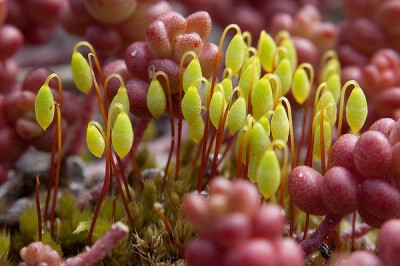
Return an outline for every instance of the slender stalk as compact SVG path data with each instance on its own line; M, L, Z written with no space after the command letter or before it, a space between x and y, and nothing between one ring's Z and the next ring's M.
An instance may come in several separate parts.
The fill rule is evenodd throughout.
M218 165L223 161L230 150L231 147L234 142L235 139L237 135L237 131L234 135L229 137L229 139L228 143L225 148L225 150L222 155L220 159L217 162L217 167L218 169Z
M181 147L182 131L182 121L183 119L181 109L181 104L183 96L183 84L182 86L183 78L183 65L187 56L190 55L194 58L193 59L197 58L197 54L192 51L188 51L183 54L183 55L180 61L179 73L179 77L178 102L178 129L177 144L176 159L175 176L174 180L176 181L178 179L180 164L180 151Z
M242 34L241 33L240 27L235 24L231 24L227 26L222 34L219 45L214 67L214 73L213 73L209 96L207 100L206 114L205 121L205 125L203 137L203 142L202 157L201 164L199 172L198 184L197 189L199 194L201 192L202 184L204 176L206 164L206 154L207 140L206 138L208 133L209 127L209 114L210 98L213 93L217 75L218 69L222 56L222 48L224 40L228 31L232 28L234 28L238 34Z
M127 178L125 174L123 165L122 164L120 157L117 155L116 154L117 165L118 163L119 172L121 176L128 199L129 204L132 200L132 198L129 190ZM114 168L114 172L118 169ZM113 159L112 162L114 165Z
M58 128L56 125L55 133L53 137L51 154L50 161L50 167L49 180L48 184L46 197L45 204L44 215L44 219L45 223L47 222L48 218L48 210L50 198L51 190L53 184L54 176L54 161L57 144Z
M114 162L113 158L109 158L111 159L111 164L113 168L115 173L116 181L120 196L123 203L124 208L128 218L128 220L131 226L131 230L134 231L135 231L135 226L134 221L132 217L128 207L128 203L126 201L125 195L124 195L121 183L118 172L117 167ZM129 202L131 202L133 200L131 199L129 190L127 190L127 195L130 200Z
M165 80L167 85L168 103L168 110L170 119L171 135L171 145L169 153L167 162L165 167L163 180L161 190L161 195L163 195L166 183L166 179L174 147L175 141L174 119L174 116L172 107L171 90L168 76L163 72L159 71L154 74L153 79L155 79L159 76L161 75ZM180 162L176 162L177 165Z
M247 132L243 131L243 133L240 137L240 141L238 153L236 169L236 179L240 177L241 173L242 158L242 154L244 143L244 138L246 133ZM245 129L241 129L243 130Z
M184 254L182 247L174 240L173 234L168 222L168 221L163 211L162 210L162 206L160 203L156 202L154 204L154 208L160 217L167 231L171 244L177 249L178 253L183 254Z
M40 186L39 175L37 175L36 178L36 185L35 192L36 206L37 210L38 224L38 240L41 241L42 241L42 225L41 212L40 207L39 192Z
M326 238L331 232L335 230L336 226L339 224L343 217L343 216L331 213L325 216L324 220L323 220L312 234L311 237L301 243L300 245L302 249L305 256L307 256L311 254L314 250L318 249Z
M90 245L92 241L92 237L93 235L94 229L100 209L102 203L107 190L108 184L110 180L110 163L111 151L110 144L111 132L111 128L107 122L107 131L105 137L106 160L105 165L106 165L104 182L103 185L101 193L97 202L91 225L88 236L87 245Z
M57 126L58 130L57 131L57 156L56 175L53 194L53 196L52 205L50 217L50 233L53 239L54 237L54 228L55 210L59 183L60 173L61 160L62 148L62 144L61 123L61 110L60 103L58 103L57 105L56 103L57 115Z
M104 106L105 106L98 83L97 84L97 80L93 70L93 64L91 58L94 58L95 62L97 62L96 56L94 54L90 53L89 53L88 57L89 59L89 63L93 80L95 90L98 100L100 110L102 115L103 120L107 125L107 119L108 119L106 110ZM104 97L106 96L105 94Z

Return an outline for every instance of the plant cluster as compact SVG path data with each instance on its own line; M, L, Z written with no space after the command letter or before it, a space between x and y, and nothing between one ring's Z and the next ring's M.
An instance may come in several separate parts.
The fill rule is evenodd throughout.
M363 260L390 265L398 263L390 259L397 250L398 219L400 211L400 122L389 118L367 121L368 114L377 115L380 101L386 104L388 115L396 114L399 55L388 49L378 51L351 44L371 58L368 66L342 69L343 56L330 49L337 40L337 27L322 21L317 8L305 6L296 13L299 3L290 0L265 2L278 10L288 4L294 17L278 14L269 22L275 33L244 31L236 24L230 24L223 31L218 45L206 41L212 29L210 15L202 10L184 17L164 1L111 0L104 6L100 0L69 0L60 6L61 22L68 30L93 42L79 41L72 50L71 71L75 87L85 94L81 97L64 91L60 76L45 68L34 69L5 96L0 96L0 147L13 152L0 154L1 169L9 169L29 145L51 153L47 191L40 193L40 176L36 178L35 203L16 214L6 210L0 221L15 219L17 226L0 232L0 262L7 265L22 258L28 265L45 262L66 265L92 264L101 261L106 264L170 264L187 262L193 265L215 264L232 265L299 265L304 261L316 264L330 258L330 252L339 253L372 245L364 235L375 227L384 226L377 242L379 258L360 250L338 260L346 264ZM63 186L63 164L69 155L79 153L80 141L86 136L87 149L99 160L104 176L97 185L73 195ZM163 120L168 114L170 135L162 136L156 145L165 147L165 161L154 166L149 153L136 151L152 118ZM37 0L25 0L22 4L43 3L43 12L51 10L51 4ZM3 46L8 49L13 41L19 45L22 35L7 38ZM381 14L395 1L386 1L376 6ZM291 32L312 40L301 49L303 40L292 38ZM248 14L238 18L248 17L259 12L247 7ZM104 63L108 55L124 56ZM91 115L97 106L100 114L94 121ZM308 54L313 56L313 62L301 62ZM384 21L378 16L375 21L384 28ZM83 251L92 241L96 241L91 250ZM396 32L386 29L387 36L396 36ZM377 101L369 105L366 99L375 97ZM65 133L72 126L76 127L70 136ZM28 19L42 23L32 14ZM366 124L372 124L368 131L363 130ZM53 25L59 20L55 11ZM214 7L227 3L216 1ZM352 223L346 231L341 226ZM384 90L375 93L376 85ZM283 211L289 220L286 227ZM5 9L0 0L0 12Z

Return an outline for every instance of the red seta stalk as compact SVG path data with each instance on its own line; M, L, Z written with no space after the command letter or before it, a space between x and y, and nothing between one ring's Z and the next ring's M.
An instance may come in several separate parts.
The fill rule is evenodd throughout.
M36 185L35 192L36 206L37 210L38 224L38 240L41 241L42 241L42 227L41 212L40 207L39 192L40 186L39 175L37 175L36 178Z

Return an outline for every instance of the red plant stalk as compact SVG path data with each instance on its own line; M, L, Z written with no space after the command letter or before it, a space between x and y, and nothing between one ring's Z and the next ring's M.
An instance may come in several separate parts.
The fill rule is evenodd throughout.
M41 213L40 206L39 193L40 183L39 179L39 175L37 175L36 178L36 186L35 190L36 206L37 210L38 224L38 237L39 241L42 241L42 226Z
M326 215L324 219L321 223L312 234L309 238L300 243L300 245L303 251L305 257L309 255L315 250L319 248L329 234L334 231L337 225L339 224L343 217L342 215L339 215L331 213L327 215Z
M213 75L211 84L209 98L208 96L207 102L204 133L203 136L204 140L202 144L203 146L202 153L202 157L197 186L198 193L200 193L202 188L206 165L207 160L206 158L207 136L209 128L209 124L210 120L209 115L209 111L211 95L213 94L219 65L222 58L222 48L225 37L229 29L234 28L237 32L237 33L241 34L241 30L238 26L234 24L229 24L225 29L221 37L215 62Z

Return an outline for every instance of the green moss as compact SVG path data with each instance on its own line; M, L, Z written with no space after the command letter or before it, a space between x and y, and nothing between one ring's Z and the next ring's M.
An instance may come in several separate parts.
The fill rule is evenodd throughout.
M22 211L19 221L19 231L26 243L32 242L34 239L38 234L38 224L37 213L36 208L32 205L32 206L27 208Z
M57 216L61 219L70 219L73 213L77 211L78 209L75 198L69 191L65 190L62 194L61 198L57 201L57 207L56 212Z
M10 235L7 231L3 230L1 231L0 232L0 260L5 259L7 258L9 250L10 250L10 246L11 242L10 239Z

